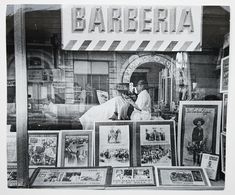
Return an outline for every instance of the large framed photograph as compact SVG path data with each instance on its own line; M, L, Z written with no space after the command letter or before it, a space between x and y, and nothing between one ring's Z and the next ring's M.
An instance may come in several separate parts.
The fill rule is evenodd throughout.
M228 92L228 88L229 72L229 56L222 58L221 61L221 67L220 82L220 91L221 93L226 92Z
M65 130L61 132L61 167L87 167L92 166L92 131L81 130L75 131L77 130L73 130L69 131Z
M204 168L207 174L209 179L214 180L216 180L217 173L219 161L219 155L213 155L204 153L203 152L201 161L201 165L200 167Z
M112 168L112 172L111 187L135 187L140 186L138 187L145 186L156 186L155 175L154 167L152 166L148 166L150 167L116 167Z
M204 169L199 167L156 167L156 175L157 187L161 187L167 189L191 189L189 190L196 189L202 189L202 187L208 187L210 186L210 182Z
M222 116L222 131L226 132L227 128L227 111L228 97L228 93L224 93L223 96L223 101Z
M220 149L219 147L220 143L221 111L221 101L181 101L180 104L179 111L178 134L178 148L179 162L181 166L200 166L201 153L218 154Z
M136 158L137 166L177 166L177 158L176 141L175 126L175 122L171 120L167 120L163 121L146 121L136 122Z
M48 167L57 167L58 151L59 132L53 131L31 131L29 132L28 133L28 144L29 164L29 168L45 166Z
M91 167L87 168L83 167L73 167L56 168L42 167L40 168L39 168L33 173L32 178L30 182L30 186L33 187L105 187L110 180L109 175L109 171L110 167Z
M226 168L225 164L226 166L226 133L222 132L224 133L221 133L221 170L224 174L226 169Z
M95 122L95 141L96 145L95 150L95 166L109 166L116 167L131 166L132 164L132 139L133 123L128 121L116 121L110 122L112 121L106 122Z

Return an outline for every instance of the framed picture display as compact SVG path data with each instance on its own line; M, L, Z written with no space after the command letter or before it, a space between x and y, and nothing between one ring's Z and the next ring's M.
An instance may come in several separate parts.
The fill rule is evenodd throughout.
M224 174L226 169L226 168L225 164L226 166L226 133L222 132L224 133L221 133L221 170Z
M95 166L109 166L116 167L131 166L132 164L132 139L130 139L132 136L133 127L133 123L129 121L108 121L106 122L95 122Z
M210 182L204 169L199 167L156 167L156 177L157 187L161 187L167 189L191 189L189 190L196 189L202 189L202 187L208 187L210 186Z
M28 134L28 143L29 163L29 167L31 168L44 166L49 167L56 167L57 165L58 154L59 132L53 131L29 131Z
M178 134L178 148L179 164L182 166L200 166L201 153L219 154L220 135L221 115L221 101L181 101L179 109Z
M228 97L228 93L224 93L223 96L223 101L222 116L222 131L226 132L227 128L227 111Z
M7 184L9 188L12 188L17 187L17 166L8 166L7 169Z
M110 180L109 175L109 171L110 167L86 167L88 168L82 167L71 167L57 168L41 167L36 170L33 174L30 182L30 186L33 187L105 187Z
M219 155L214 155L203 153L202 156L201 163L201 167L204 168L207 174L209 179L214 180L216 180L217 173L219 161Z
M177 154L176 145L175 122L172 120L164 120L162 121L144 121L136 122L136 158L137 166L177 166Z
M229 56L222 58L221 61L221 67L220 82L220 91L221 93L226 92L228 92L228 87L229 71Z
M73 130L69 131L65 130L61 132L61 167L88 167L92 166L92 131L80 130Z
M140 186L138 187L145 186L156 186L155 176L154 167L152 166L148 166L150 167L116 167L112 168L112 172L111 187L135 187Z

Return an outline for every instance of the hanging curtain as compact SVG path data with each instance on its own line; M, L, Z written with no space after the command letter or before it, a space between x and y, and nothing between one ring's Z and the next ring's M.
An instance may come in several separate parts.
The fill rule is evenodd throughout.
M188 53L184 52L178 52L176 56L176 64L175 73L176 89L176 93L180 94L178 96L179 101L182 100L189 100L192 98L191 91L191 79L190 68L190 64L189 60Z

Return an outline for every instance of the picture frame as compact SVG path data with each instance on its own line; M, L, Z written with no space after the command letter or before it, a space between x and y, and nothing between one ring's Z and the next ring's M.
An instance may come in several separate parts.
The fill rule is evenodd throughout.
M110 167L65 167L61 168L57 167L39 167L34 172L31 178L30 183L30 187L35 188L39 188L60 187L76 187L103 188L108 185L109 185L110 177Z
M133 158L132 145L133 143L131 138L133 134L133 122L127 121L104 121L102 122L95 122L95 166L110 166L115 167L132 166L133 162L132 163Z
M200 166L201 153L219 154L220 150L219 146L220 142L221 115L221 105L222 105L221 101L181 101L179 108L178 133L178 148L179 166Z
M160 189L168 189L183 190L187 189L192 190L207 188L211 186L209 179L204 169L200 167L181 167L177 166L179 167L156 167L156 177L157 187Z
M111 184L110 187L135 187L135 188L139 187L143 187L145 188L149 186L150 187L156 186L155 171L153 166L147 166L145 167L113 167L112 170Z
M217 176L218 167L219 161L219 157L220 159L219 155L215 155L203 153L202 156L201 163L200 167L204 168L207 174L209 179L214 180L216 180Z
M89 167L93 165L92 156L93 156L92 149L92 144L93 140L92 135L92 131L88 130L64 130L62 131L61 132L61 152L60 166L63 167Z
M171 120L163 120L161 121L142 121L136 122L136 148L136 162L137 166L177 166L177 157L176 140L175 125L175 121Z
M9 166L8 164L7 169L7 186L10 188L16 188L17 186L17 166L15 165L11 165Z
M226 171L226 134L227 133L223 132L221 134L221 169L222 173L224 173L225 175Z
M222 116L222 131L226 132L227 128L227 111L228 97L228 93L224 93L223 96L223 101Z
M28 144L29 164L29 168L46 167L57 167L58 159L58 150L60 146L59 145L59 132L57 131L28 131Z
M228 88L229 76L229 56L227 56L221 59L221 64L220 79L220 91L221 93L228 92Z

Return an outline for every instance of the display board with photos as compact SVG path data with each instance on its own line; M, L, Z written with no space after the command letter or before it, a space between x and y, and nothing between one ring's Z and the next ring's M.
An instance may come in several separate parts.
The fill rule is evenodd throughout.
M136 122L136 131L135 129L136 135L136 159L138 167L139 166L177 166L177 157L176 142L175 125L175 121L171 120L165 120L163 121L140 121Z
M55 131L29 131L28 134L28 144L29 164L30 169L31 168L44 167L56 167L58 162L58 158L59 138L59 132Z
M92 131L84 130L63 130L61 133L61 153L60 166L63 167L89 167L93 165L92 163L93 161L92 144L93 140L92 139Z
M221 134L221 170L225 175L226 167L226 133L224 132L222 133Z
M113 122L112 121L108 122L95 122L95 166L105 166L122 167L131 166L132 164L133 153L132 152L132 145L133 143L131 137L132 139L133 129L133 122L127 121L117 121Z
M86 187L92 187L103 188L107 185L109 185L108 182L110 181L108 168L109 169L111 168L109 167L85 167L72 167L56 168L42 167L35 170L31 178L30 185L32 187Z
M152 166L146 167L148 166L144 167L114 167L110 170L112 170L111 187L134 187L136 188L137 186L142 187L152 186L156 186L155 175L154 167Z
M200 167L156 167L156 177L157 187L159 187L159 189L191 189L189 190L198 189L203 189L203 187L207 187L211 186L210 182L204 169Z
M219 155L215 155L203 153L202 156L201 163L200 167L204 168L207 174L209 179L214 180L216 180L218 168L219 162Z
M201 154L202 153L219 154L220 148L220 142L221 108L221 101L181 101L179 109L178 134L178 156L180 165L187 166L200 166Z
M220 79L220 91L221 93L228 92L228 88L229 72L229 56L225 57L221 59L221 64Z

